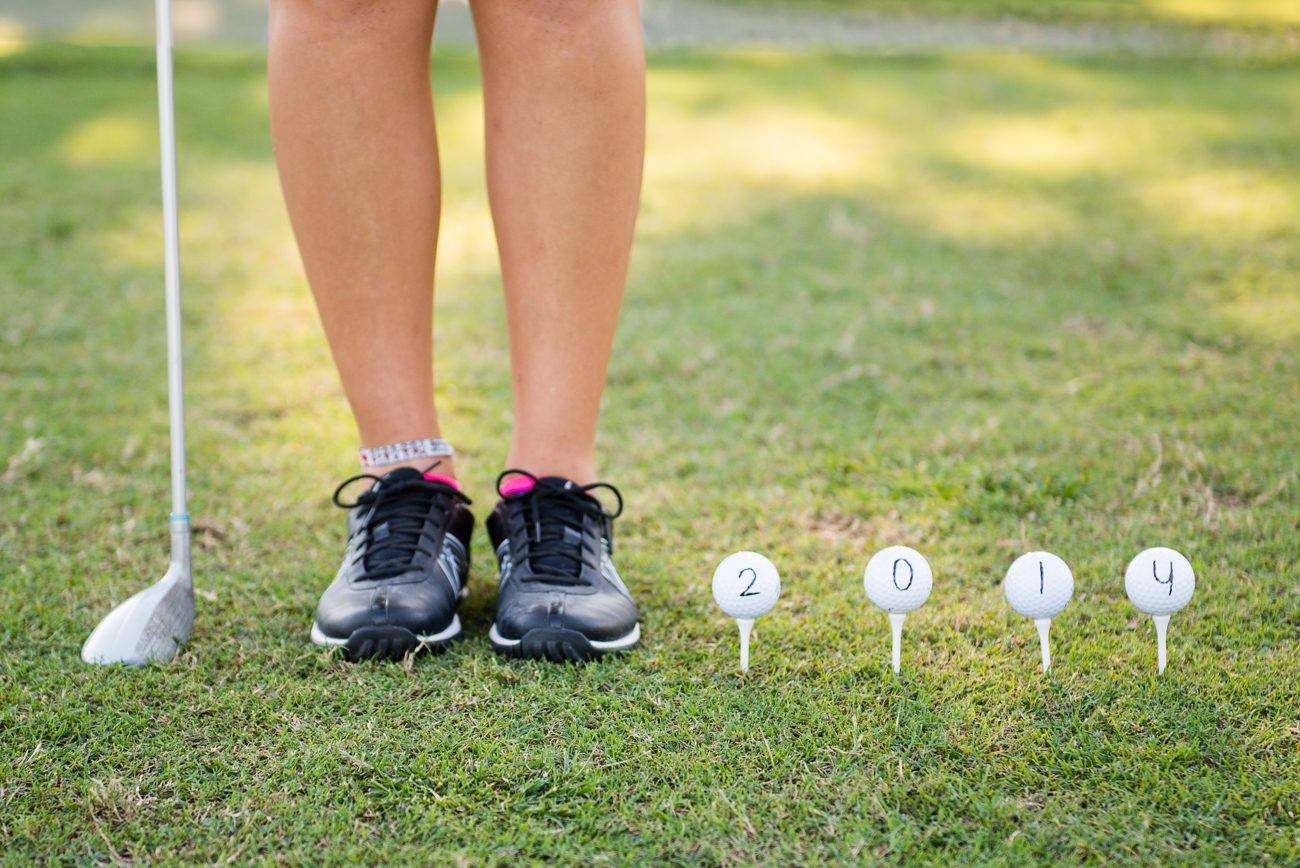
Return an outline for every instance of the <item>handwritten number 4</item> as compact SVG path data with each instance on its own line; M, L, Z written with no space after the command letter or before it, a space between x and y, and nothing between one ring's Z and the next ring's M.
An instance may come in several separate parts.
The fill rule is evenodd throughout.
M1167 580L1162 580L1159 575L1156 562L1153 559L1153 579L1159 584L1165 584L1169 585L1168 595L1172 596L1174 573L1174 566L1171 560L1169 571L1169 575Z
M741 597L745 597L759 595L761 591L751 590L757 579L757 572L752 568L744 568L739 572L739 577L742 578L746 572L751 573L751 578L749 583L739 595Z

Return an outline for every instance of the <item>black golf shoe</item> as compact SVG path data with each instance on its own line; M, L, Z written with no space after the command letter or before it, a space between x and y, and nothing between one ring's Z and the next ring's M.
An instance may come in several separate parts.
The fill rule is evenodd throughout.
M499 563L501 576L495 621L488 636L495 651L512 656L565 661L581 661L632 648L639 640L638 610L612 561L612 520L622 512L622 498L616 488L604 483L581 486L560 477L537 478L520 471L505 471L497 481L501 500L488 519L488 530ZM612 491L619 505L610 513L591 493L600 488ZM512 484L501 485L508 476Z
M378 657L396 659L422 648L443 648L462 631L456 608L466 592L469 543L474 522L466 495L441 478L410 468L399 468L378 478L365 473L345 481L334 493L334 504L347 509L348 547L338 574L320 599L310 638L314 644L342 648L351 659ZM345 486L362 479L375 479L375 485L350 504L338 499Z

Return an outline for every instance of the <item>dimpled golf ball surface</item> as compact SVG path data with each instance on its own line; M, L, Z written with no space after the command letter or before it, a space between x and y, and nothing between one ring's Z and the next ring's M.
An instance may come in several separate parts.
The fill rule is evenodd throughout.
M1129 598L1139 610L1151 615L1169 615L1183 608L1191 599L1195 586L1195 578L1193 570L1187 559L1177 551L1164 547L1155 547L1142 552L1130 562L1125 574L1125 589Z
M739 619L754 619L767 613L775 606L780 594L780 579L777 569L769 559L755 552L741 551L724 558L715 571L712 581L712 590L716 602L731 617Z
M1059 557L1051 553L1039 551L1024 554L1011 564L1004 581L1004 591L1009 604L1021 615L1035 619L1054 618L1062 612L1072 597L1074 585L1072 574L1067 564Z
M916 610L926 602L932 589L932 576L931 569L926 559L913 549L902 546L894 546L882 550L872 557L868 563L864 575L864 587L869 598L878 607L892 614L904 614Z

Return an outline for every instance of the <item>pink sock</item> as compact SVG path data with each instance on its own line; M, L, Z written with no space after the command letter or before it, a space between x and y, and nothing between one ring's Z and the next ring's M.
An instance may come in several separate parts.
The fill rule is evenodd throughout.
M516 476L506 481L501 487L500 493L504 496L520 493L527 491L534 487L535 483L533 479L525 476Z
M460 483L456 479L426 471L423 475L426 480L432 482L438 482L443 483L452 487L458 491L462 490Z

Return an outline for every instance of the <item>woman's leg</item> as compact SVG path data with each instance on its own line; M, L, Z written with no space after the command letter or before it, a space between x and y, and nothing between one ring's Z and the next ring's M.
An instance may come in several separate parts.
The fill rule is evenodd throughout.
M597 417L626 276L639 195L644 148L645 103L642 34L637 0L471 0L482 62L486 108L488 187L500 254L508 310L516 422L506 466L587 483L596 479L594 448Z
M429 54L437 0L271 0L268 63L272 133L281 181L297 241L330 346L364 446L379 446L412 439L441 436L433 401L432 340L432 291L440 203L439 168L429 71ZM444 460L439 472L451 472L450 461Z

